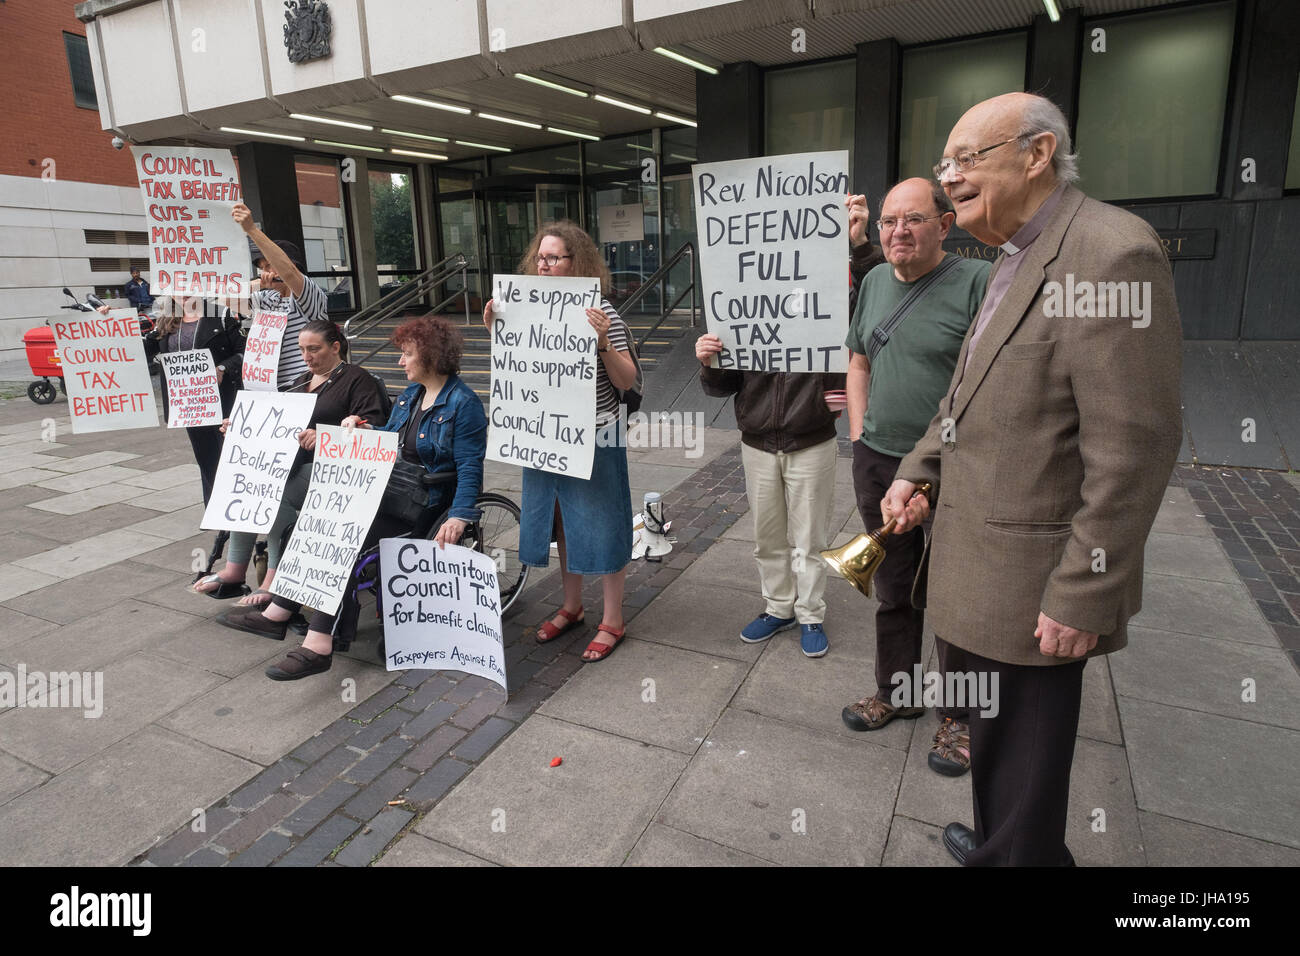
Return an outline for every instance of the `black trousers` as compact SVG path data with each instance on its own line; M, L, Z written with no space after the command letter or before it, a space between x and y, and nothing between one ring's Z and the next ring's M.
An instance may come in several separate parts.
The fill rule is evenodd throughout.
M224 438L219 430L219 426L204 426L185 428L200 472L203 500L205 508L209 501L220 459Z
M1075 864L1065 842L1071 768L1079 719L1084 659L1065 664L1035 666L1004 664L948 644L947 662L954 670L984 672L997 676L997 715L985 718L977 708L970 713L971 768L976 849L967 856L966 866L1067 866Z
M886 557L873 578L873 589L879 601L876 617L876 694L888 702L895 686L893 675L902 672L911 680L913 667L920 663L924 618L924 610L912 607L911 592L924 553L925 537L931 524L928 518L924 527L886 538ZM873 530L881 526L880 504L894 479L901 459L881 453L857 441L853 443L853 477L857 506L866 530ZM940 707L937 712L941 718L967 720L965 708ZM948 670L942 643L939 649L939 665L942 672Z

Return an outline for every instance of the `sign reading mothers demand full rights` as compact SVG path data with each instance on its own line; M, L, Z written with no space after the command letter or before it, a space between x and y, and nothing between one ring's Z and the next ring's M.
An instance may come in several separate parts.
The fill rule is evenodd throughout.
M586 308L601 308L600 281L589 277L494 276L494 315L491 331L491 395L487 458L587 480L592 472L595 443L595 392L598 337L587 318Z
M193 349L170 353L161 353L158 357L164 374L167 399L167 428L182 428L218 425L222 420L219 383L211 351L207 349Z
M847 150L746 159L693 166L695 206L708 331L722 339L723 347L715 367L745 371L816 373L845 371L849 362L844 343L848 327L847 212L843 204L849 187Z

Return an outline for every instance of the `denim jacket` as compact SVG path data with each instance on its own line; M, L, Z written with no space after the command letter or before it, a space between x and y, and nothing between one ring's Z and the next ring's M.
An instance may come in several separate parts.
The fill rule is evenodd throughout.
M424 412L416 436L416 446L421 461L431 473L456 471L457 479L449 516L468 521L477 521L482 513L473 506L481 491L487 434L487 419L480 399L456 374L449 378L432 406ZM399 432L407 422L420 386L414 383L404 390L393 405L389 421L381 430ZM428 505L433 508L442 496L442 488L430 488Z

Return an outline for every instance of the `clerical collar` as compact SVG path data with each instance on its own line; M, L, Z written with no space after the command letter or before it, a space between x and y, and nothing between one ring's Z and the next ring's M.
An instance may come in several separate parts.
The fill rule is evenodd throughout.
M1009 256L1017 255L1034 242L1040 234L1060 201L1066 187L1066 183L1061 183L1040 206L1028 222L1023 225L1012 238L999 247Z

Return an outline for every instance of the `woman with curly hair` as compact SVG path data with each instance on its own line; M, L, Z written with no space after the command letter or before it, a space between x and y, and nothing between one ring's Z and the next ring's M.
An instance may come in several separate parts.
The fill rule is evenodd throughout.
M487 421L479 398L457 375L464 344L459 330L445 319L426 316L409 320L394 330L392 341L402 352L399 362L411 384L400 394L386 423L378 429L398 433L399 456L413 464L422 465L430 473L456 471L456 480L448 515L434 538L440 547L458 542L468 524L482 517L474 505L481 492ZM273 680L294 680L329 670L332 659L335 616L315 612L303 644L264 672ZM421 536L446 505L443 489L430 488L425 514L429 520L424 527L411 528L384 512L377 513L360 551L371 549L380 539L410 532ZM341 647L350 642L355 633L358 608L354 591L349 586L340 605L338 636ZM261 617L281 638L296 605L277 596ZM353 414L341 420L344 427L372 428L365 418Z
M519 557L524 565L547 567L550 541L557 542L564 590L563 607L537 631L537 642L546 643L582 624L586 617L581 603L583 575L603 575L603 606L601 622L582 659L590 663L606 658L625 636L622 608L626 568L632 549L632 515L625 443L619 434L618 391L636 385L638 370L631 352L631 333L607 299L602 298L600 307L586 310L588 321L597 334L597 373L595 395L597 432L590 480L527 468L523 469ZM560 221L544 225L533 238L518 267L524 275L598 277L603 295L609 292L611 276L592 238L574 222ZM487 301L483 322L491 329L493 302Z

